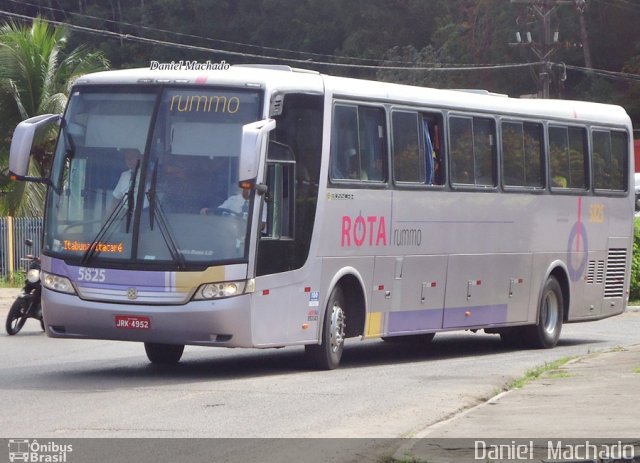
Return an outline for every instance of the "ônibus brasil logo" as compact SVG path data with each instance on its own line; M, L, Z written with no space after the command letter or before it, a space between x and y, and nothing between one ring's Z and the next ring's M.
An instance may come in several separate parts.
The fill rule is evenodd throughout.
M64 463L69 461L66 456L73 451L72 444L59 444L55 442L49 441L45 443L40 443L36 440L22 439L9 439L8 448L9 446L9 460L11 463L20 461L32 463Z

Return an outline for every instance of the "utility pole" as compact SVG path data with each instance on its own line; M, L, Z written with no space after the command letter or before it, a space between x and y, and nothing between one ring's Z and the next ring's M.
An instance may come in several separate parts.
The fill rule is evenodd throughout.
M519 31L516 35L517 42L508 44L514 46L524 46L530 48L536 56L542 62L541 68L538 74L539 80L539 96L542 98L549 98L552 66L550 58L559 47L558 37L560 32L551 33L551 16L559 6L569 4L575 4L577 0L510 0L511 3L524 4L529 5L529 10L533 12L542 22L542 40L539 42L533 41L530 31L526 32L524 41Z
M580 15L580 20L581 42L582 45L585 63L585 67L591 69L593 68L590 50L590 46L588 36L586 25L586 21L584 13L586 9L586 0L575 0L576 8Z

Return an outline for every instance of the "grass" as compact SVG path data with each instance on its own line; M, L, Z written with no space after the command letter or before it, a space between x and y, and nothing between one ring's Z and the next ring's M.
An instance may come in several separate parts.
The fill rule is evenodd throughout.
M640 367L636 367L633 371L634 371L634 373L640 374Z
M507 384L504 388L505 391L513 389L519 389L543 376L551 378L560 378L569 377L570 375L564 369L560 368L575 357L564 357L553 362L547 362L543 365L528 370L523 376L514 380Z
M18 272L13 274L6 278L0 278L0 288L19 288L23 285L24 279L24 273Z

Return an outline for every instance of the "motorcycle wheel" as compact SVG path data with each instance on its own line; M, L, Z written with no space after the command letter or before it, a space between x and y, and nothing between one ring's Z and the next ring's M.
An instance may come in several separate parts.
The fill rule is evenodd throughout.
M5 327L6 331L9 335L15 335L21 330L25 323L27 318L28 318L26 314L27 309L26 304L24 300L19 298L14 301L8 313Z

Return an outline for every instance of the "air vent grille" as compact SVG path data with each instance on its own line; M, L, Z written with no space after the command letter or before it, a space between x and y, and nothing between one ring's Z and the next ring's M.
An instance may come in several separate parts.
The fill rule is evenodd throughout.
M627 263L627 250L623 248L613 248L609 250L608 254L605 279L605 297L624 297L624 281Z

